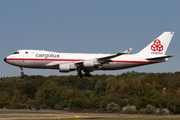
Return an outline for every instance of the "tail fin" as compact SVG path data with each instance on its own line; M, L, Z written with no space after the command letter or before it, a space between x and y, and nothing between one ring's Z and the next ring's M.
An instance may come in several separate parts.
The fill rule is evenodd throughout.
M174 34L174 32L165 32L162 34L157 38L153 41L147 46L138 53L138 54L151 55L165 55L167 49L172 38Z

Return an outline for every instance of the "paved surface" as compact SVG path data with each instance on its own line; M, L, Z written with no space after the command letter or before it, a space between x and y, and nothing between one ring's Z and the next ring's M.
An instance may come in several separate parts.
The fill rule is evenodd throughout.
M54 117L52 116L30 116L16 115L0 115L0 118L41 118Z
M1 114L0 115L0 120L3 119L1 120L12 119L16 119L14 118L19 119L25 119L29 118L30 119L34 119L38 118L39 119L48 118L46 119L50 118L54 118L55 117L50 115L50 116L43 115L40 113L45 113L49 114L54 113L67 113L66 111L60 110L51 110L43 109L36 111L38 110L33 110L27 109L29 110L25 109L0 109L0 113L3 113ZM18 112L21 112L24 113L22 112L27 113L29 114L23 114L25 115L21 114L18 114ZM13 112L12 114L8 114L8 113L12 111ZM17 116L16 114L17 111ZM42 115L37 115L40 114ZM7 110L7 113L6 112ZM32 115L33 114L35 115Z
M66 111L62 110L51 110L43 109L36 111L38 110L33 110L27 109L29 110L25 109L0 109L0 111L14 111L27 112L39 112L52 113L68 113Z

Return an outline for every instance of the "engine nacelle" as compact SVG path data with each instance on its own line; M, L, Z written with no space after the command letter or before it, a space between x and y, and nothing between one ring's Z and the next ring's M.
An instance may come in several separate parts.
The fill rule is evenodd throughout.
M59 71L62 72L69 72L70 70L70 65L68 64L59 64Z
M93 59L91 60L87 60L83 61L83 66L88 68L92 68L98 65L99 65L101 64L97 62L97 59Z
M68 72L72 70L76 70L77 69L74 65L68 64L59 64L59 71L62 72Z

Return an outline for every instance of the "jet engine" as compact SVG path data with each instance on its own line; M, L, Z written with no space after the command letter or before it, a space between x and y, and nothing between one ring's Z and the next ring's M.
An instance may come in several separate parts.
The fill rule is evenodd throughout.
M92 68L96 66L100 65L100 63L98 63L97 59L90 59L92 60L87 60L83 61L83 66L86 68Z
M59 71L62 72L68 72L74 70L76 70L78 68L73 65L69 64L59 64Z

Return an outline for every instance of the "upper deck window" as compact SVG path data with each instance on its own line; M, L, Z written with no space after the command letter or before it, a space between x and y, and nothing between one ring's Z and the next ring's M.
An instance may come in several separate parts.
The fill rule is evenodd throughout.
M13 53L14 54L19 54L18 50L17 52Z

